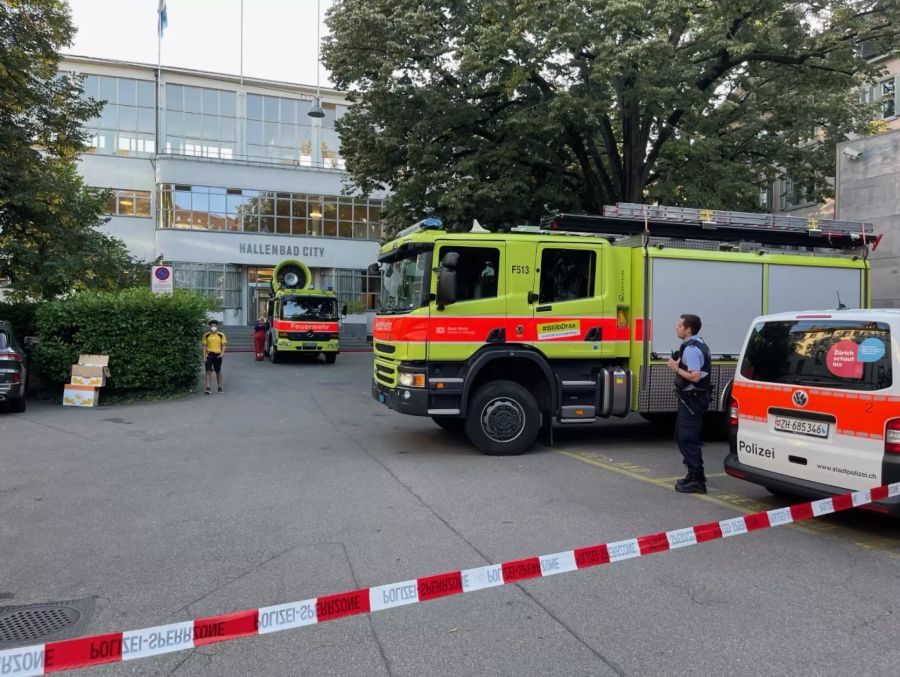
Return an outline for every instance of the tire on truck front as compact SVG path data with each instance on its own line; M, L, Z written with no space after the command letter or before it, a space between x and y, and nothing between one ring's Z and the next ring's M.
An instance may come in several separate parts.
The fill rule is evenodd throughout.
M479 388L472 397L465 422L465 430L470 442L486 455L516 455L522 453L532 446L539 432L541 420L540 408L533 394L526 387L511 381L502 380L487 383Z

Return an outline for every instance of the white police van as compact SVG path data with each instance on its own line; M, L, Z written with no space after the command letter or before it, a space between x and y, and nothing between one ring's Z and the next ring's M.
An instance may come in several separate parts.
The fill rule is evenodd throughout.
M791 312L756 318L745 341L731 391L731 447L724 466L729 475L768 487L769 491L808 497L823 497L900 482L900 309ZM872 504L872 509L900 516L900 495Z

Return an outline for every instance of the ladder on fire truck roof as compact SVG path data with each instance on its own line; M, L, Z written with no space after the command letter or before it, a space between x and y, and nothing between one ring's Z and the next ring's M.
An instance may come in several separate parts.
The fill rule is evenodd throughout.
M871 244L875 248L882 235L874 235L874 227L871 223L730 211L623 203L605 207L602 215L559 213L545 220L544 227L553 231L576 232L616 235L632 235L646 233L651 236L678 239L682 238L727 241L743 241L774 245L844 249L864 248Z

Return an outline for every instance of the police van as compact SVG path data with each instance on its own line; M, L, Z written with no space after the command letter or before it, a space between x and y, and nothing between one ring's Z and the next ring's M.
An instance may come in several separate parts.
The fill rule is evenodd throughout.
M813 497L824 497L900 481L900 310L877 309L786 313L756 317L746 338L732 388L730 404L730 452L725 461L727 474L764 486L773 493ZM874 509L900 516L900 495L870 506Z

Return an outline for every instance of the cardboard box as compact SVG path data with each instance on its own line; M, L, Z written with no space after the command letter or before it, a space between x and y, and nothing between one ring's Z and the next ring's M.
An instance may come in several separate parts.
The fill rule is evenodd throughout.
M89 407L93 407L97 406L99 399L98 387L83 385L66 384L64 389L63 406Z
M106 380L110 374L108 367L109 357L106 355L99 355L81 354L77 364L72 365L70 383L76 385L80 385L102 387L106 385Z

